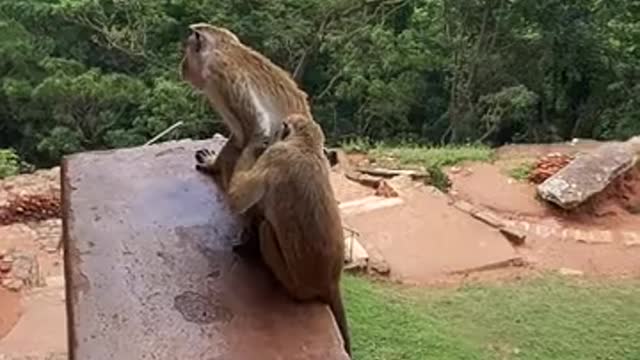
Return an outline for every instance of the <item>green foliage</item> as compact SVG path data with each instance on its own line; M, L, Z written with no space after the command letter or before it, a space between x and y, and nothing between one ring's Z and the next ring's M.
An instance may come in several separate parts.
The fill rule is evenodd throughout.
M317 0L279 0L256 2L200 0L147 1L67 0L0 0L0 146L16 148L21 157L42 166L56 164L63 155L77 151L139 145L178 120L185 123L167 137L203 138L223 129L209 105L178 78L182 42L191 23L204 21L227 26L243 40L292 73L303 89L309 93L315 118L321 123L330 143L346 143L351 149L363 151L380 142L393 143L403 140L413 143L440 144L530 142L586 137L613 139L625 138L640 132L640 23L640 9L634 1L586 1L404 0L385 1Z
M347 311L353 334L354 358L371 359L520 359L524 360L545 359L579 360L614 359L637 359L640 355L640 345L636 340L640 327L640 284L636 281L585 282L548 276L537 279L499 285L473 285L455 289L406 289L398 286L372 283L362 278L347 276L344 282Z
M21 162L19 156L11 149L0 149L0 179L7 177L16 175L20 172Z
M509 169L508 172L509 176L519 181L526 181L533 170L535 166L535 164L531 162L524 162L520 164Z
M384 166L406 168L417 168L424 169L429 175L428 184L433 186L446 193L449 189L451 185L450 180L442 167L458 165L460 163L469 161L482 162L492 161L494 157L494 151L488 147L480 145L447 146L443 147L427 147L415 145L410 145L390 146L383 144L378 144L376 147L371 149L368 153L376 162Z
M385 158L390 158L395 162L402 166L406 166L419 165L427 169L434 167L440 168L446 166L453 166L466 161L487 162L493 160L494 155L494 151L487 146L477 145L450 146L440 147L428 147L412 145L389 147L385 145L378 145L375 149L371 150L370 154L380 161L385 161Z
M442 168L437 166L431 166L427 168L427 172L429 175L428 184L433 186L446 194L448 192L451 185L451 182L449 178Z
M350 153L348 152L355 153L353 152L361 153L366 152L372 149L372 145L367 139L359 138L354 138L344 141L340 143L340 148L342 148L345 152Z

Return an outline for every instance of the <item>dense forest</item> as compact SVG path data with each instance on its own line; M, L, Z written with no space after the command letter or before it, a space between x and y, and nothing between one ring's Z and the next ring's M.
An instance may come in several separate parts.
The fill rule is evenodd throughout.
M182 44L191 23L204 21L230 28L244 41L289 71L310 96L315 117L322 125L329 141L335 144L352 139L434 145L478 141L493 145L511 142L547 142L579 137L606 139L624 138L640 132L640 1L634 0L0 0L0 150L0 156L7 161L25 161L40 167L56 164L62 155L82 150L140 145L179 120L185 123L164 138L203 138L224 129L204 99L179 80L178 71Z

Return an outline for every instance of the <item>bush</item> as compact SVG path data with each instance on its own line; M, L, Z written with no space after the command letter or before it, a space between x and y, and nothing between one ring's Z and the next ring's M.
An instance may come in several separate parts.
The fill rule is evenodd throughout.
M10 149L0 149L0 179L16 175L20 172L21 168L21 161L19 157L14 150Z

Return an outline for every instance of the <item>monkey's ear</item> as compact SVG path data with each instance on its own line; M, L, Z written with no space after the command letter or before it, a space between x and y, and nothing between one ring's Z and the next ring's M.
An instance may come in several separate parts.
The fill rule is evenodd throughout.
M291 128L289 123L285 121L283 121L282 124L282 129L281 140L283 140L287 138L291 133Z

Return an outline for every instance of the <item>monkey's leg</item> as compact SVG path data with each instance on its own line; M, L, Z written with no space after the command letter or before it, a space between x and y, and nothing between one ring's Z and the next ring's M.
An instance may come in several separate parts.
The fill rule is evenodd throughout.
M288 294L295 300L306 300L300 297L298 286L288 267L285 259L283 255L283 251L280 247L277 237L273 228L269 222L265 220L260 225L260 250L264 261L271 271L277 280Z
M258 175L254 168L244 172L241 166L234 173L232 177L228 193L228 202L231 209L234 214L243 214L245 226L242 231L240 244L234 246L234 251L242 256L253 257L260 254L259 243L259 232L258 225L262 220L263 216L261 210L254 205L262 198L266 186L264 177ZM238 165L242 165L242 159L238 161Z

